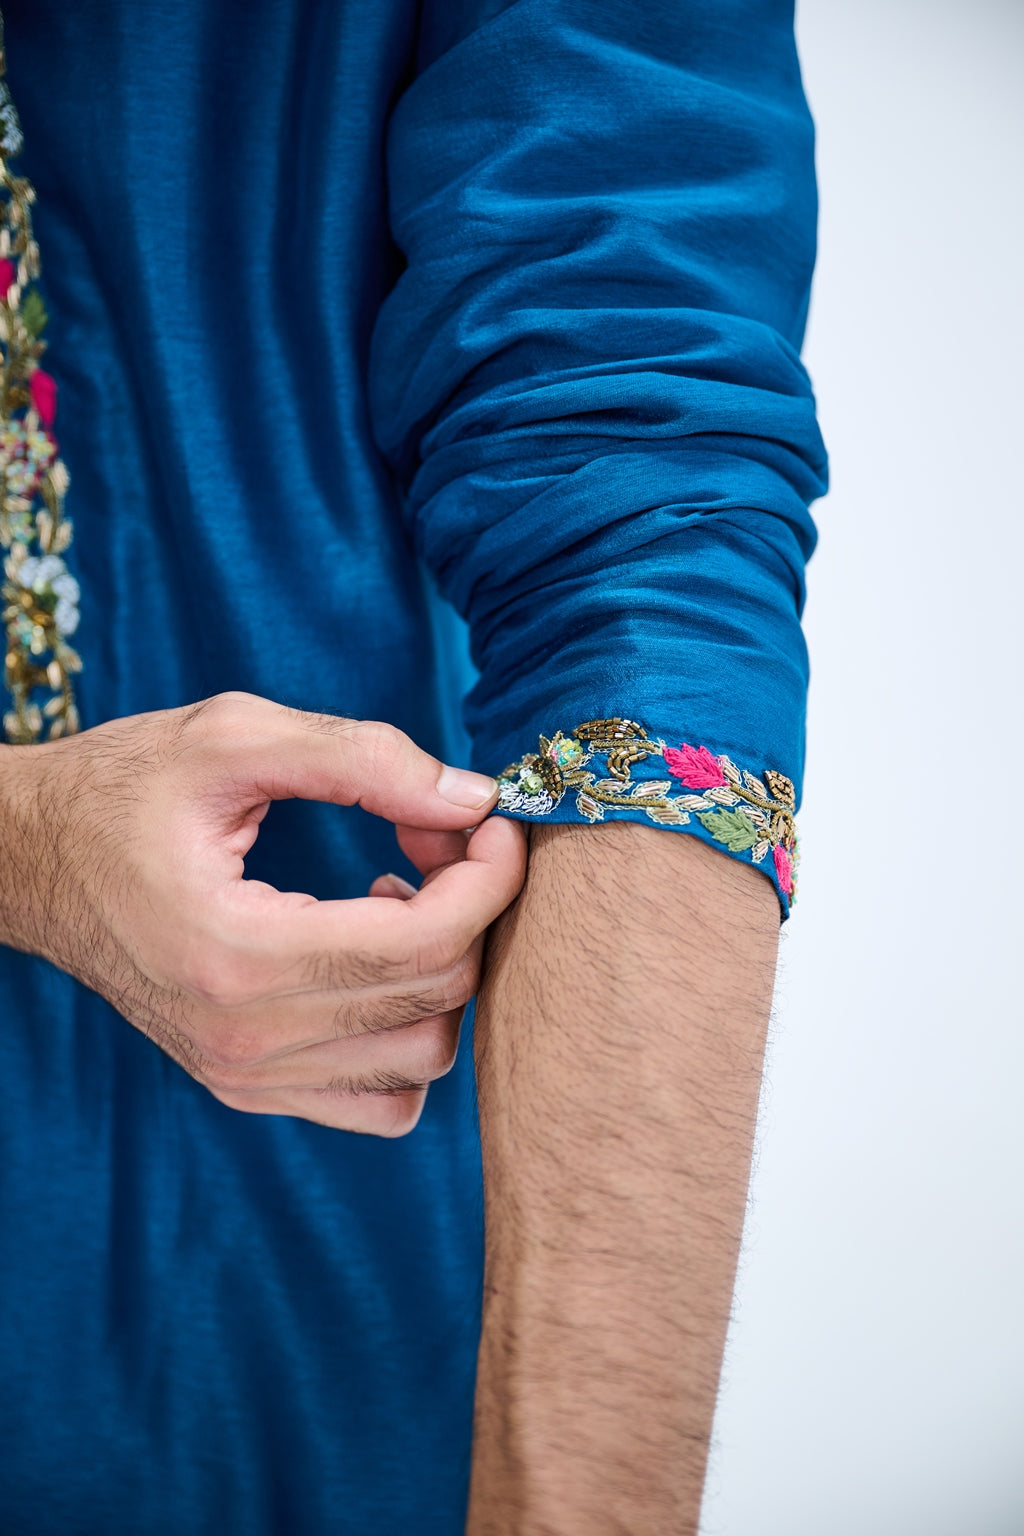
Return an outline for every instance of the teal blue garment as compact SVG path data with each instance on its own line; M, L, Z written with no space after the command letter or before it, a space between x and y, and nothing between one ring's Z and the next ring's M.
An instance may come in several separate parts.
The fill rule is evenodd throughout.
M494 771L582 720L628 716L669 747L703 746L749 770L801 777L806 660L798 619L824 459L799 354L814 248L812 141L786 0L378 0L75 0L10 0L5 9L10 83L26 130L21 169L35 181L61 448L72 472L73 566L82 583L82 707L87 724L241 688L298 706L391 720L437 754ZM409 1139L381 1141L224 1109L94 995L41 962L0 951L0 1529L32 1536L459 1536L466 1500L481 1273L482 1203L469 1040ZM359 812L293 802L272 810L247 869L261 878L323 896L354 896L397 860L391 830ZM460 694L471 678L460 625L466 619L477 679L461 726ZM580 818L568 794L546 816ZM683 830L714 840L695 813Z

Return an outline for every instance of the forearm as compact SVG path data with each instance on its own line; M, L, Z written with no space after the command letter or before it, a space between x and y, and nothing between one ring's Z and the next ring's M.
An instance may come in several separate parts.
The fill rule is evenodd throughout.
M773 985L779 918L776 897L765 878L689 838L622 823L615 827L533 829L527 887L493 933L477 1015L477 1064L486 1197L487 1246L484 1315L477 1395L469 1536L681 1536L695 1530L744 1212L766 1030Z

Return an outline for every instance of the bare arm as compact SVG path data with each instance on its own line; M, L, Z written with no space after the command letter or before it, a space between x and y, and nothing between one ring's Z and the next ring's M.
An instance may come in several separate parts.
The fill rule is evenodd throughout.
M744 1211L779 928L777 897L763 876L687 837L623 823L600 828L533 828L527 886L493 931L478 1010L477 1057L486 1196L487 1243L484 1316L477 1398L468 1536L684 1536L695 1531Z

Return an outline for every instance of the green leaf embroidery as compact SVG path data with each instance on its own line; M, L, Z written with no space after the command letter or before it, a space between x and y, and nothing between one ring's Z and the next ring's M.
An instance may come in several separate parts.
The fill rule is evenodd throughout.
M796 865L796 837L793 814L795 796L791 781L770 768L760 777L720 754L715 760L726 782L708 785L701 793L677 793L672 779L634 779L631 773L636 763L660 756L673 760L663 740L653 740L638 723L617 718L584 722L568 736L560 730L552 738L540 737L541 755L527 754L505 771L502 782L524 793L541 777L547 787L545 815L559 804L568 789L575 791L575 803L580 816L591 822L642 810L648 820L660 826L685 826L694 816L711 838L735 855L747 854L754 865L770 866L772 851L781 890L793 900L783 853ZM598 777L598 761L603 757L611 777ZM558 779L554 788L546 782L550 772ZM563 749L572 761L561 761Z
M742 811L723 810L714 812L698 813L698 819L715 840L721 842L730 852L741 852L752 847L758 840L758 831L748 816Z
M33 339L37 339L41 334L47 323L49 318L39 291L34 287L27 290L22 300L21 309L21 317L26 330Z

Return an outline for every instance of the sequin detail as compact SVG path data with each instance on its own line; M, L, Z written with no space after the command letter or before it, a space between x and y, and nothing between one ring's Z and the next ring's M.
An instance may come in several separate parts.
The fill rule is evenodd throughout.
M57 385L39 365L47 316L38 287L39 252L32 235L31 210L35 195L28 181L10 172L6 161L22 147L17 118L4 81L2 23L0 19L0 547L3 551L2 614L6 640L4 674L12 705L3 716L4 735L10 743L29 744L70 734L80 728L72 681L82 662L68 640L79 624L79 586L64 557L72 541L72 526L62 511L69 479L53 431L57 409Z
M791 779L771 768L760 777L736 765L728 756L683 743L676 747L649 735L644 726L632 720L615 718L582 722L572 733L540 737L538 751L525 754L500 774L498 809L535 818L551 814L568 793L574 793L577 812L591 824L617 812L642 815L658 826L684 826L695 819L714 842L760 866L770 856L779 888L791 902L794 898L798 848L794 817L795 793ZM633 774L642 762L652 769L659 758L669 773L666 779Z

